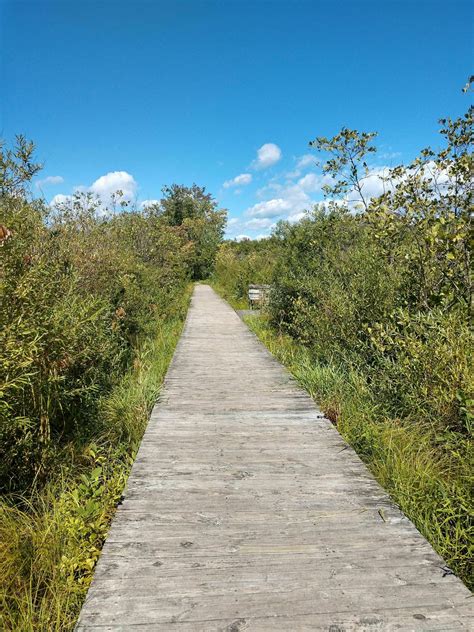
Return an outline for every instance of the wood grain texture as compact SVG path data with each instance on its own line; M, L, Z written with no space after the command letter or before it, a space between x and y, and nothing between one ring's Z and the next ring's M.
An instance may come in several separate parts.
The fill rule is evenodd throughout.
M160 631L326 630L336 632L355 630L474 630L474 617L471 594L457 578L444 572L444 562L382 490L359 459L309 397L251 333L235 312L207 286L197 285L185 327L166 378L161 397L155 407L128 482L125 499L116 514L77 626L78 632L115 630Z

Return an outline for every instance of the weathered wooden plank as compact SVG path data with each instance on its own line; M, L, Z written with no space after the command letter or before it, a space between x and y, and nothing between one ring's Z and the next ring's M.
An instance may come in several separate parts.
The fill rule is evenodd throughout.
M206 286L197 286L183 333L131 473L124 500L117 513L78 624L77 630L168 630L187 631L292 630L473 630L474 616L469 591L453 576L445 573L443 561L373 479L362 462L289 375L246 328L234 311Z
M316 623L320 614L337 613L373 615L374 611L383 614L384 608L391 610L396 609L416 614L421 607L428 608L435 605L443 605L446 612L451 612L454 619L461 615L458 609L462 604L453 601L451 597L432 598L437 588L430 585L375 587L347 590L327 589L321 585L318 592L302 583L299 589L287 593L283 590L253 593L244 593L236 586L234 594L222 594L215 592L206 596L192 597L182 596L176 597L172 595L164 597L157 591L153 596L141 595L139 590L128 594L115 590L106 594L98 593L92 596L89 603L91 622L102 625L111 623L130 624L171 623L175 621L201 621L211 617L219 619L231 619L241 618L242 602L245 603L247 618L271 616L275 618L275 629L279 629L278 618L283 617L312 614Z

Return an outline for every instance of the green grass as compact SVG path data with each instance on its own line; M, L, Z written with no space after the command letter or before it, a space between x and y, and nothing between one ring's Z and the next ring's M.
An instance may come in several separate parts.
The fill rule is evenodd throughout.
M229 290L214 280L210 280L209 283L214 290L231 305L233 309L238 310L242 310L249 309L249 304L247 298L236 298L234 294Z
M472 507L472 445L467 438L450 435L442 445L431 429L382 416L376 394L372 393L363 376L349 368L332 364L323 365L314 360L309 350L289 337L273 331L265 317L245 317L248 325L278 360L285 365L298 381L318 403L327 416L366 463L379 482L453 570L470 588L474 588L473 560L474 546L474 525Z
M156 326L156 335L141 346L129 371L102 403L98 434L79 444L67 446L62 452L62 468L42 490L25 497L18 496L3 500L0 507L0 629L12 631L59 631L72 630L89 586L111 521L125 485L140 440L181 332L190 296L189 290L183 298L175 317Z

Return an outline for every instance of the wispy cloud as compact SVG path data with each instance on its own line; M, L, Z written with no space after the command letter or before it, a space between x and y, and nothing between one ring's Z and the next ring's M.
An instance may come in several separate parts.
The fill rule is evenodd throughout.
M307 192L323 192L323 186L333 184L334 180L331 175L325 174L322 175L313 173L309 173L304 176L297 181L297 186Z
M244 223L244 228L248 228L253 230L258 229L258 230L271 228L274 224L273 219L267 218L254 218Z
M247 173L243 173L229 180L228 180L223 183L223 188L230 188L240 186L244 186L250 184L252 181L252 174Z
M304 171L311 167L313 168L317 166L317 162L314 156L310 154L306 154L294 159L296 160L296 164L293 170L286 173L286 177L289 179L292 179L300 177Z
M304 169L311 166L313 167L317 164L314 156L310 154L306 154L302 156L301 156L297 159L296 168L299 169Z
M64 178L61 176L57 175L55 176L48 176L43 179L38 180L36 183L36 187L39 189L43 188L44 186L61 184L64 182Z

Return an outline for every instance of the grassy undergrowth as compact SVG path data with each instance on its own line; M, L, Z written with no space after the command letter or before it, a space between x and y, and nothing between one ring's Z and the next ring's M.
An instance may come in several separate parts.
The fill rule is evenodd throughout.
M249 309L249 304L247 298L237 298L233 292L225 286L221 284L217 281L213 279L209 283L214 290L231 305L233 309L238 310L244 310Z
M432 427L405 422L384 416L377 403L377 398L361 374L353 370L333 364L322 365L312 356L310 350L288 336L275 332L266 318L249 316L245 318L248 325L276 358L289 369L298 381L318 403L346 440L351 444L368 466L376 478L452 569L470 588L474 588L474 577L472 564L474 549L474 523L472 515L472 445L465 436L455 433L443 438L442 446Z
M149 416L181 332L190 297L190 288L183 297L173 318L157 325L155 335L143 343L136 352L132 367L100 404L100 417L97 434L80 443L66 446L57 465L58 472L43 489L26 495L6 498L0 504L0 629L18 631L42 630L59 631L72 630L88 588L114 512L121 495Z

